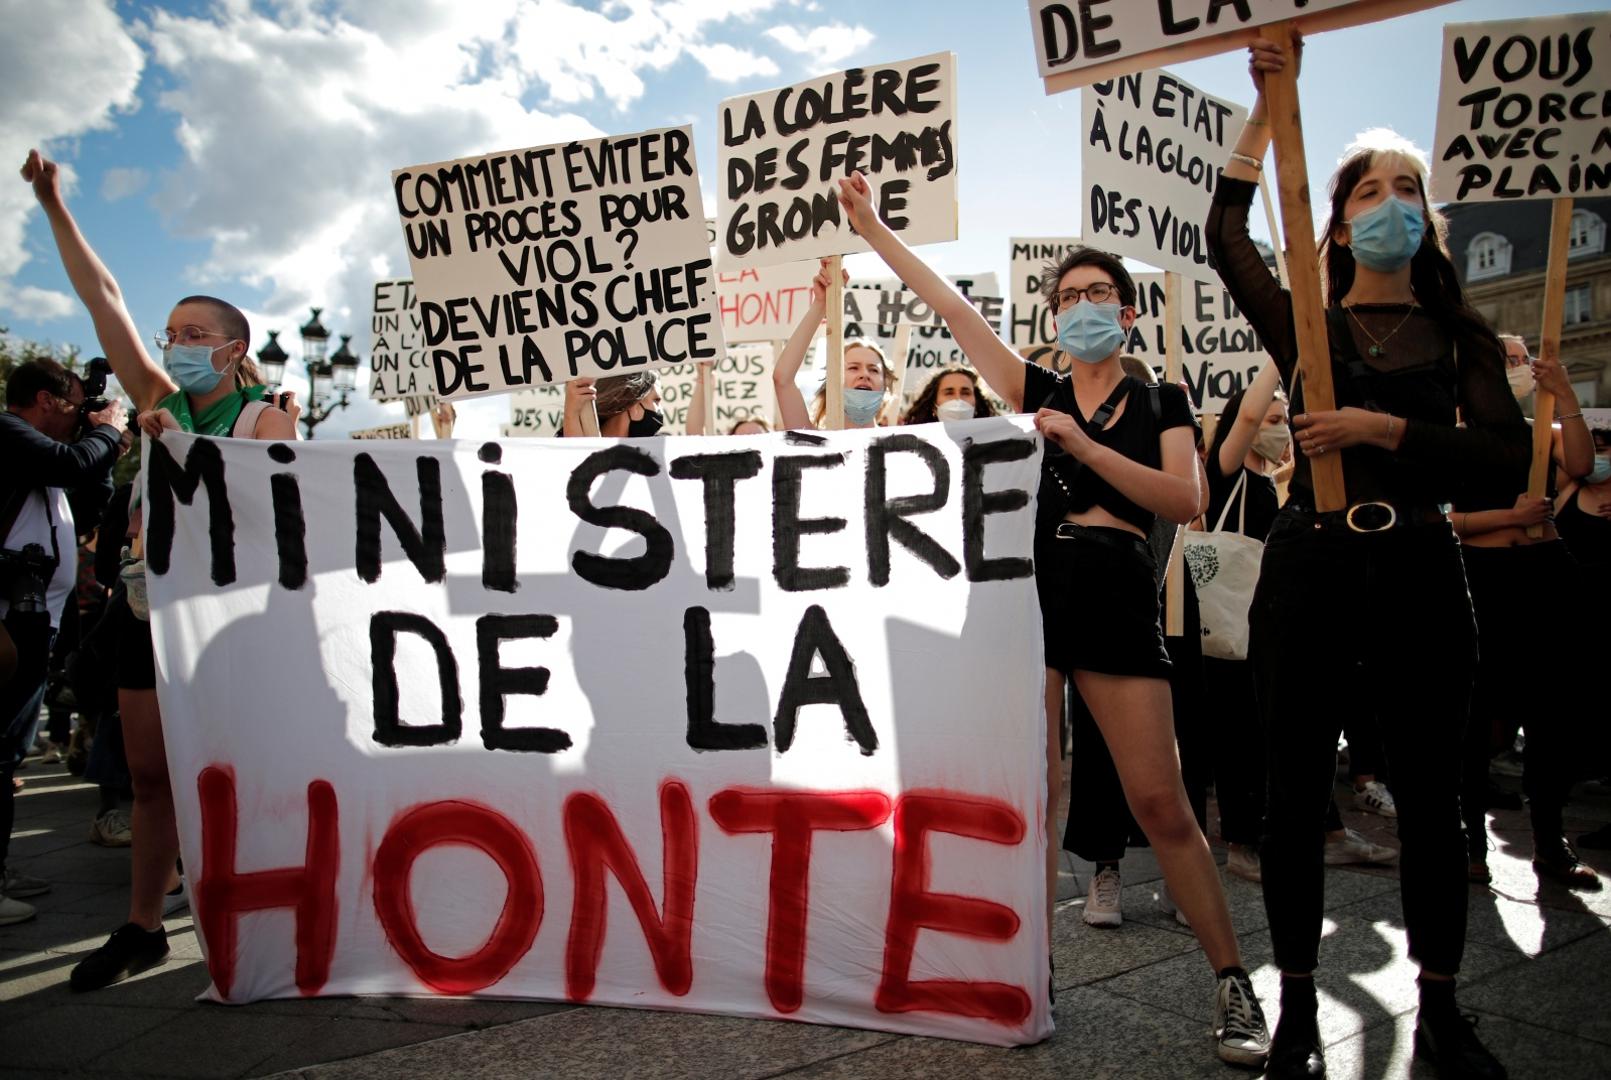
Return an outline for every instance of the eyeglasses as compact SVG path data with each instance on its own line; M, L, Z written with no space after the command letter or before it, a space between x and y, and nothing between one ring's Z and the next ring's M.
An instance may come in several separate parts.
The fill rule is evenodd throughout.
M192 326L186 326L177 331L163 330L152 336L159 350L165 351L174 345L186 346L198 344L205 338L222 338L227 336L220 332L208 331Z
M1054 297L1055 311L1061 311L1076 304L1083 297L1093 303L1102 304L1113 302L1118 296L1118 287L1108 282L1097 282L1083 289L1073 288L1059 290Z

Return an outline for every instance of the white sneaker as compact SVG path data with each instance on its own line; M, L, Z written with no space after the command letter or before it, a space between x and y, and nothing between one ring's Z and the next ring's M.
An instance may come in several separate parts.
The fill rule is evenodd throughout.
M1160 906L1166 914L1172 916L1178 925L1190 929L1190 924L1187 918L1174 902L1168 887L1165 883L1161 889L1159 898Z
M132 845L132 829L127 813L119 808L114 808L99 816L92 821L90 832L90 841L94 844L105 847L127 847Z
M1353 805L1355 809L1389 818L1397 818L1396 804L1391 793L1381 781L1373 780L1368 782L1361 788L1356 788L1353 797Z
M12 867L8 867L4 873L3 880L0 884L0 893L11 898L30 898L50 891L52 885L47 881L24 874Z
M1121 884L1119 871L1110 868L1102 870L1094 875L1089 886L1082 919L1087 924L1095 927L1116 928L1122 924L1122 915L1120 905Z
M1214 1034L1218 1044L1217 1051L1221 1060L1236 1065L1251 1067L1263 1067L1268 1059L1271 1040L1266 1021L1247 974L1231 974L1218 981L1214 1015Z
M1245 847L1238 846L1230 848L1225 866L1227 872L1242 879L1256 883L1262 883L1262 871L1260 857L1257 852Z
M12 898L8 896L0 895L0 926L10 925L23 922L35 917L37 911L33 905Z
M1344 836L1338 840L1327 839L1324 846L1324 864L1330 866L1356 864L1371 864L1391 862L1398 857L1398 852L1390 847L1374 844L1350 827L1344 830Z
M164 894L163 907L163 914L165 918L188 908L189 904L188 886L185 877L181 875L179 884L174 890Z

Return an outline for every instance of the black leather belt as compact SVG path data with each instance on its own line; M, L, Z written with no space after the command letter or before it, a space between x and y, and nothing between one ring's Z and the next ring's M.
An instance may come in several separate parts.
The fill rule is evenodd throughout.
M1055 537L1060 540L1086 540L1151 559L1152 551L1148 543L1141 538L1117 529L1092 527L1066 521L1060 523L1055 530Z
M1343 510L1322 513L1304 505L1296 508L1316 529L1365 534L1449 524L1446 512L1442 507L1423 505L1399 506L1383 501L1368 501L1354 504Z

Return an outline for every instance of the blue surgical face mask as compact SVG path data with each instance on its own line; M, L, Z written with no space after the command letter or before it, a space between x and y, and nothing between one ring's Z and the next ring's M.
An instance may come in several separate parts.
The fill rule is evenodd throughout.
M1062 350L1079 361L1089 364L1099 363L1111 356L1122 346L1128 336L1120 322L1121 304L1100 304L1085 300L1081 300L1056 315L1057 343Z
M211 358L218 348L230 348L235 342L215 348L199 345L169 345L165 351L165 366L181 389L191 394L205 395L213 391L233 367L233 363L223 371L215 370Z
M1602 453L1595 455L1595 464L1590 473L1584 478L1586 483L1596 485L1611 481L1611 454Z
M885 395L882 389L845 388L843 392L845 415L847 424L860 427L868 426L874 422L883 403Z
M1412 203L1396 197L1388 197L1379 205L1361 213L1350 221L1350 248L1357 262L1375 271L1391 272L1409 263L1422 244L1425 224L1424 216L1419 203Z

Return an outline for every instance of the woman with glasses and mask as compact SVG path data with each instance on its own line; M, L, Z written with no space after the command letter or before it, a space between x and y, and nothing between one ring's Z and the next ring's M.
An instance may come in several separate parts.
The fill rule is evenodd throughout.
M917 295L940 316L981 377L1011 410L1036 411L1036 425L1048 442L1040 490L1035 559L1045 638L1048 801L1048 892L1056 881L1055 818L1060 769L1059 727L1065 678L1072 678L1111 752L1130 810L1150 841L1170 892L1196 934L1218 979L1214 1023L1218 1055L1228 1062L1256 1066L1264 1062L1268 1041L1264 1019L1241 959L1216 864L1188 803L1178 758L1155 567L1147 536L1156 516L1183 525L1201 512L1195 424L1185 392L1172 384L1151 389L1122 370L1121 355L1136 316L1136 285L1117 257L1088 247L1071 251L1046 277L1046 299L1056 315L1059 347L1073 358L1069 375L1026 363L1006 345L970 303L908 248L876 215L866 179L858 173L840 183L840 201L855 229Z
M1534 498L1525 493L1529 478L1526 470L1496 475L1455 504L1451 519L1462 542L1463 559L1479 636L1479 657L1465 746L1462 807L1467 833L1469 879L1476 884L1488 883L1486 818L1490 758L1497 748L1509 745L1520 726L1528 738L1522 779L1534 838L1533 866L1537 875L1579 890L1599 891L1599 875L1580 861L1564 834L1563 811L1572 782L1576 727L1586 713L1570 679L1543 699L1529 680L1517 677L1516 659L1530 652L1538 640L1537 604L1540 586L1579 595L1581 572L1554 525L1552 502L1560 473L1571 483L1591 474L1595 450L1580 408L1565 405L1576 399L1561 363L1531 357L1522 338L1503 334L1510 386L1518 400L1532 395L1536 386L1553 395L1565 411L1553 433L1547 494ZM1586 604L1559 604L1550 623L1549 644L1563 670L1582 670Z
M826 410L826 384L816 392L809 410L795 382L795 378L826 314L826 298L830 282L828 272L829 260L823 259L811 286L809 306L774 365L773 377L781 425L786 430L808 430L821 428ZM843 350L843 397L846 429L865 429L877 426L895 379L881 348L869 342L851 342ZM848 272L842 272L844 281L848 283Z
M1526 472L1530 435L1506 380L1503 352L1494 333L1465 300L1425 193L1425 168L1415 148L1390 133L1369 133L1345 155L1332 179L1330 217L1321 240L1327 328L1337 409L1306 411L1301 381L1292 395L1298 459L1289 497L1268 534L1250 615L1250 646L1269 765L1266 837L1261 849L1263 889L1282 986L1281 1012L1270 1054L1270 1077L1324 1076L1315 980L1324 909L1323 819L1335 776L1337 743L1345 712L1365 697L1379 719L1397 804L1403 906L1411 956L1422 968L1415 1048L1446 1076L1499 1077L1505 1074L1455 1006L1454 982L1464 949L1467 906L1466 855L1460 820L1460 756L1476 659L1475 629L1459 547L1443 506L1493 478ZM1291 386L1299 363L1292 298L1273 277L1247 232L1249 210L1270 138L1263 92L1264 74L1292 63L1293 46L1260 39L1251 47L1251 71L1259 97L1218 184L1205 230L1208 251L1229 291ZM1317 510L1310 462L1341 454L1348 507L1334 511Z
M269 406L248 353L250 327L240 311L223 300L202 296L187 297L174 308L156 342L165 362L159 364L148 354L128 312L119 285L80 232L62 197L57 165L32 150L21 170L44 210L69 279L91 315L100 344L120 385L138 407L143 432L157 437L166 428L213 436L282 440L296 439L295 406L288 394L281 397L282 408ZM99 989L163 961L169 951L162 920L165 912L183 906L183 891L176 872L179 849L156 691L149 623L124 607L120 613L117 671L125 749L135 793L129 921L73 969L70 986L76 991Z

